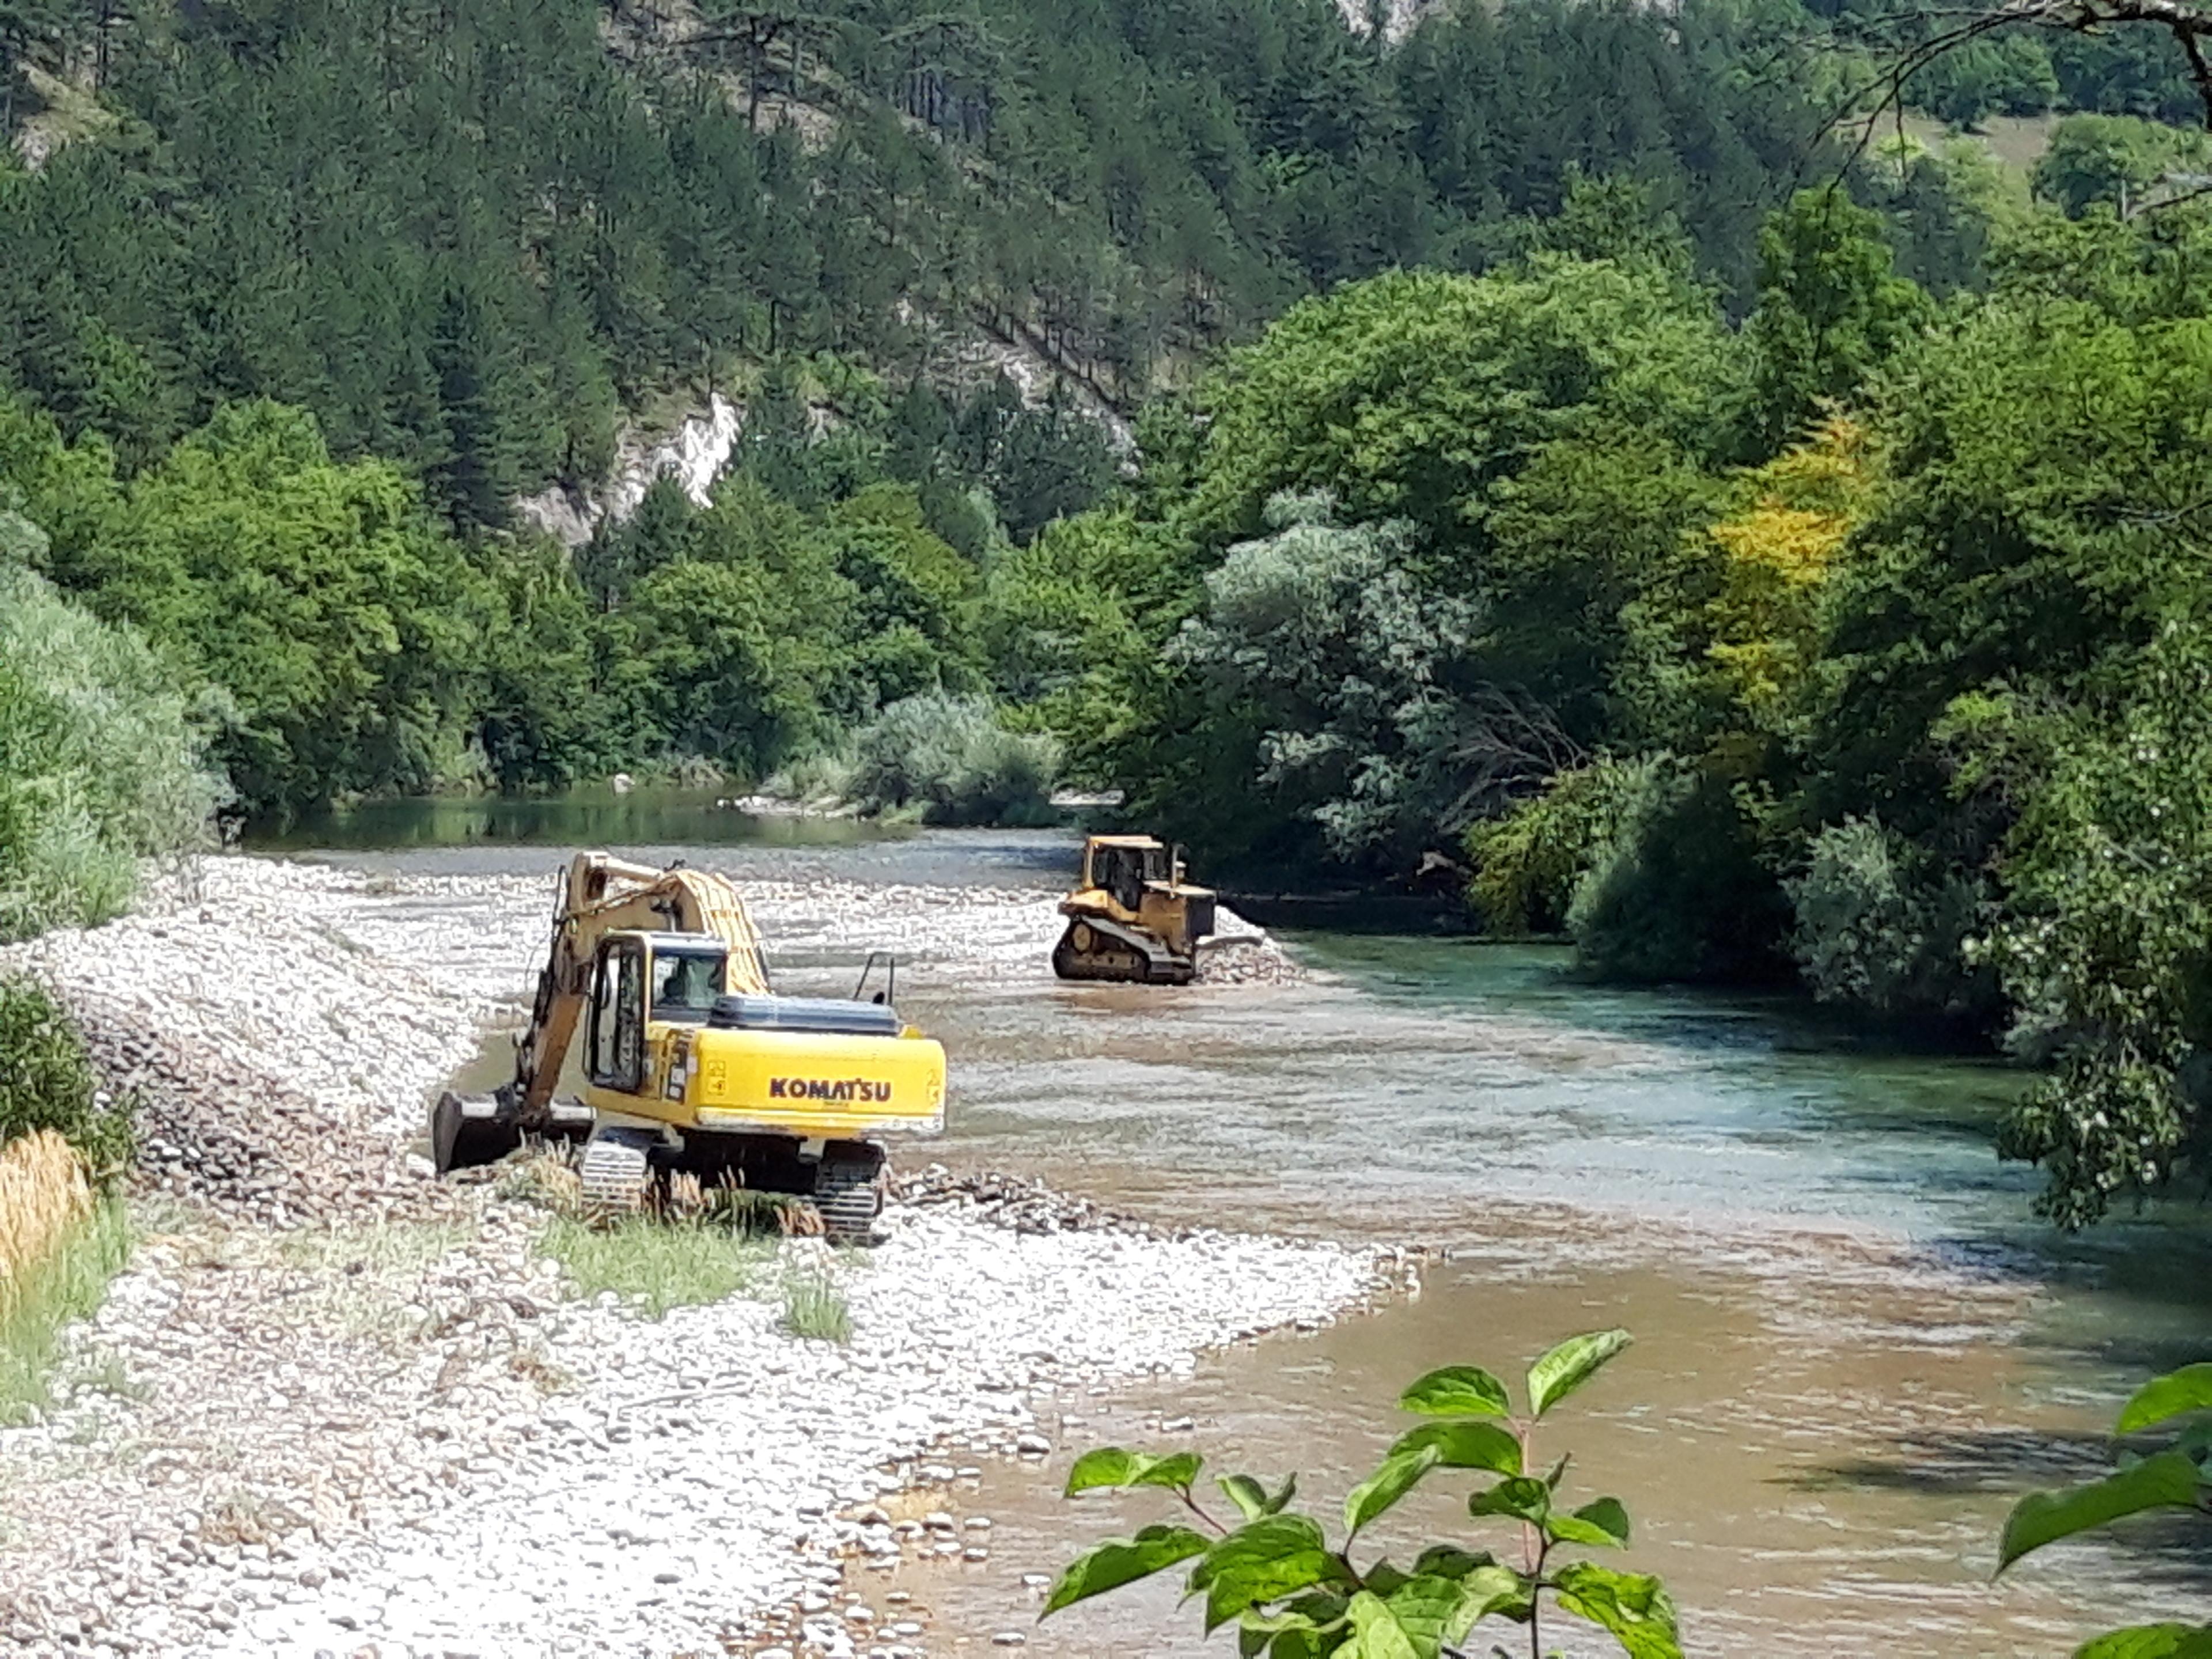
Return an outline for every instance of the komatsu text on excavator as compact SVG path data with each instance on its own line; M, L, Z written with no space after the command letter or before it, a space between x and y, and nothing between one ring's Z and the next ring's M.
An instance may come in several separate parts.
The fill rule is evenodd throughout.
M735 886L709 872L632 866L597 852L577 854L565 875L529 1026L518 1042L514 1079L488 1099L443 1095L431 1119L434 1158L440 1172L495 1162L532 1135L585 1141L580 1169L586 1212L605 1217L638 1210L661 1172L811 1197L832 1240L865 1241L881 1202L884 1133L941 1130L946 1097L943 1047L902 1022L890 1005L895 968L873 1000L799 999L770 993L758 936ZM556 1101L555 1089L581 1028L581 1098Z

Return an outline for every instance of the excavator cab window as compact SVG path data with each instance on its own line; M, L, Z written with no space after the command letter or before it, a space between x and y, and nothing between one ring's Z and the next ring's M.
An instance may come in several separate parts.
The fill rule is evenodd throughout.
M644 1067L644 951L641 940L620 939L609 941L600 949L591 1018L590 1042L591 1079L594 1085L634 1092L642 1088Z
M720 951L690 948L671 949L657 945L653 954L651 1019L690 1024L705 1022L725 984L725 957Z

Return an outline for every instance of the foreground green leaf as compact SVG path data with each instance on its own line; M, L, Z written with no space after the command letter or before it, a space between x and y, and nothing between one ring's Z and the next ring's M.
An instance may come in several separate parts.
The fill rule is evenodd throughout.
M1616 1328L1574 1336L1553 1347L1528 1367L1527 1383L1532 1416L1541 1417L1554 1405L1584 1384L1599 1369L1631 1343L1630 1333Z
M1626 1547L1630 1540L1630 1520L1624 1506L1614 1498L1601 1498L1566 1516L1553 1515L1544 1523L1546 1532L1553 1540L1598 1547Z
M1304 1516L1273 1516L1255 1521L1211 1545L1190 1573L1188 1592L1206 1596L1206 1629L1208 1632L1252 1609L1316 1586L1351 1585L1351 1576L1341 1559L1328 1550L1320 1526Z
M1528 1477L1516 1477L1472 1495L1468 1504L1471 1516L1504 1516L1540 1526L1549 1516L1551 1489L1544 1481Z
M1078 1459L1068 1475L1064 1494L1070 1497L1089 1490L1155 1486L1186 1490L1197 1477L1202 1461L1197 1455L1185 1452L1160 1457L1109 1446L1092 1450Z
M1425 1650L1418 1646L1391 1607L1372 1593L1364 1590L1353 1595L1347 1609L1353 1632L1352 1640L1338 1652L1346 1659L1435 1659L1437 1650L1433 1644Z
M1630 1659L1681 1659L1674 1607L1658 1577L1623 1572L1585 1562L1577 1562L1559 1570L1552 1578L1561 1609L1611 1632Z
M2193 1627L2178 1623L2121 1629L2101 1635L2075 1650L2075 1659L2212 1659L2212 1626Z
M1450 1366L1431 1371L1407 1388L1398 1401L1401 1409L1425 1415L1446 1417L1503 1417L1510 1413L1510 1400L1504 1383L1489 1371L1474 1366Z
M1522 1450L1519 1440L1510 1431L1492 1422L1476 1419L1425 1424L1404 1434L1390 1447L1390 1455L1407 1455L1423 1447L1434 1447L1441 1467L1480 1469L1510 1476L1522 1474Z
M1218 1478L1217 1485L1237 1508L1243 1519L1249 1521L1279 1513L1297 1493L1297 1475L1289 1475L1276 1493L1269 1495L1259 1481L1249 1475L1234 1474Z
M2114 1431L2118 1435L2133 1434L2180 1415L2212 1409L2212 1363L2199 1363L2154 1378L2136 1392L2123 1408Z
M1999 1573L2026 1554L2045 1545L2135 1513L2159 1508L2195 1506L2201 1482L2199 1468L2189 1456L2178 1451L2165 1451L2089 1485L2059 1491L2033 1492L2021 1500L2008 1517L2001 1537Z
M1133 1539L1108 1540L1083 1553L1063 1572L1047 1598L1040 1620L1071 1604L1138 1580L1207 1551L1209 1540L1188 1528L1156 1524L1140 1530Z
M1441 1456L1433 1444L1389 1454L1371 1475L1347 1494L1344 1512L1347 1540L1400 1501L1431 1469L1438 1466Z

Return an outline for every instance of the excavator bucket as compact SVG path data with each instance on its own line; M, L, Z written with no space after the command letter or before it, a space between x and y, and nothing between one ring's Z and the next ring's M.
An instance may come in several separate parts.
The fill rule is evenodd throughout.
M441 1096L432 1113L430 1137L434 1165L440 1175L495 1163L522 1146L526 1136L579 1141L590 1134L592 1115L581 1103L559 1102L552 1104L542 1122L526 1126L506 1091L489 1096L462 1096L448 1090Z

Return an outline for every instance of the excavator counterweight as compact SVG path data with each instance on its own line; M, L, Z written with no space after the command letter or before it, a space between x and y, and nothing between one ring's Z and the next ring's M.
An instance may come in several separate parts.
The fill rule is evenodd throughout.
M901 1022L884 995L872 1000L781 997L769 990L759 938L737 890L721 877L679 866L662 870L580 854L565 873L529 1024L517 1042L514 1078L489 1098L444 1094L431 1115L431 1148L440 1173L497 1161L532 1137L585 1142L580 1172L587 1210L613 1215L641 1207L657 1176L678 1171L702 1181L811 1196L832 1238L864 1240L880 1202L884 1133L936 1133L943 1125L946 1073L942 1046ZM573 1049L580 1063L581 1094L557 1100L554 1093Z

